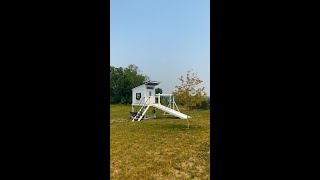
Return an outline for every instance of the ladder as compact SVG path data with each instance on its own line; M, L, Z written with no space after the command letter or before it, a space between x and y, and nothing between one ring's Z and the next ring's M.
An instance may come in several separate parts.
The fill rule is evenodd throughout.
M136 120L141 121L142 117L143 118L150 106L151 105L147 105L146 107L147 102L151 99L150 98L149 96L147 99L140 109L134 117L133 116L132 122L134 122Z

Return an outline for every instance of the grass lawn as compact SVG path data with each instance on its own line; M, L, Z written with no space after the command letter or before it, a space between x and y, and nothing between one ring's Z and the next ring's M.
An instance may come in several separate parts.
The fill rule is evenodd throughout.
M111 105L110 130L110 175L111 179L204 179L210 179L210 110L197 110L189 111L179 105L180 111L192 117L189 121L191 129L187 129L187 121L171 116L163 116L161 111L157 109L157 118L138 122L131 122L131 116L129 113L131 110L131 106L119 105ZM150 113L153 108L149 108Z

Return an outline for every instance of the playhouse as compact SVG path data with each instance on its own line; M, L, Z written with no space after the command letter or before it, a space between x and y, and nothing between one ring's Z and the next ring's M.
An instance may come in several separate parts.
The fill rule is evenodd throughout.
M171 94L155 94L155 86L159 85L161 83L157 81L148 81L132 89L132 112L130 112L132 116L132 121L137 121L135 120L141 121L142 119L146 119L155 118L156 116L156 109L158 109L164 112L164 115L172 115L177 117L181 119L186 119L191 118L191 117L182 113L181 113L174 100L174 96ZM153 109L153 115L149 116L146 113L151 106ZM167 100L165 105L160 104L164 102L162 97L166 97ZM135 107L139 107L140 108L136 113L135 111Z

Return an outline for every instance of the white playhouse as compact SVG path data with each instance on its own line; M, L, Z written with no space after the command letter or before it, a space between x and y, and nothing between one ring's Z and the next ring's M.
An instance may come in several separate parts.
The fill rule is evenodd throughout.
M132 89L132 112L130 112L132 116L132 121L146 119L154 118L156 117L155 108L159 109L164 112L164 115L172 115L177 117L181 119L186 119L191 118L191 117L180 112L174 100L174 96L171 94L155 94L155 86L160 84L160 82L154 81L150 81L143 83L143 84ZM153 115L151 116L147 116L146 112L147 112L150 107L153 107ZM164 105L161 104L161 97L167 97L168 102ZM135 106L138 106L140 108L136 113L135 111Z

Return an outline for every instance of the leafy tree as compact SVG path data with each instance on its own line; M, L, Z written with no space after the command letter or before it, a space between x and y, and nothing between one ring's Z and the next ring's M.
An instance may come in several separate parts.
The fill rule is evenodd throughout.
M161 88L156 88L155 90L155 94L159 94L158 93L162 94L162 92L163 92Z
M187 71L186 79L182 76L180 76L179 80L181 81L181 85L175 86L176 90L173 93L175 97L175 100L182 105L184 105L188 108L190 109L201 108L205 109L209 107L207 105L208 103L204 87L196 89L196 85L197 86L204 81L199 79L195 73L190 74L191 71Z
M131 103L132 97L132 88L142 84L145 81L149 80L149 77L142 74L136 65L132 64L125 68L119 67L119 68L111 66L110 67L110 103L121 103L126 104Z
M113 103L119 103L121 99L121 83L123 76L123 69L122 67L118 68L111 66L110 67L110 102ZM120 89L120 94L119 92Z

